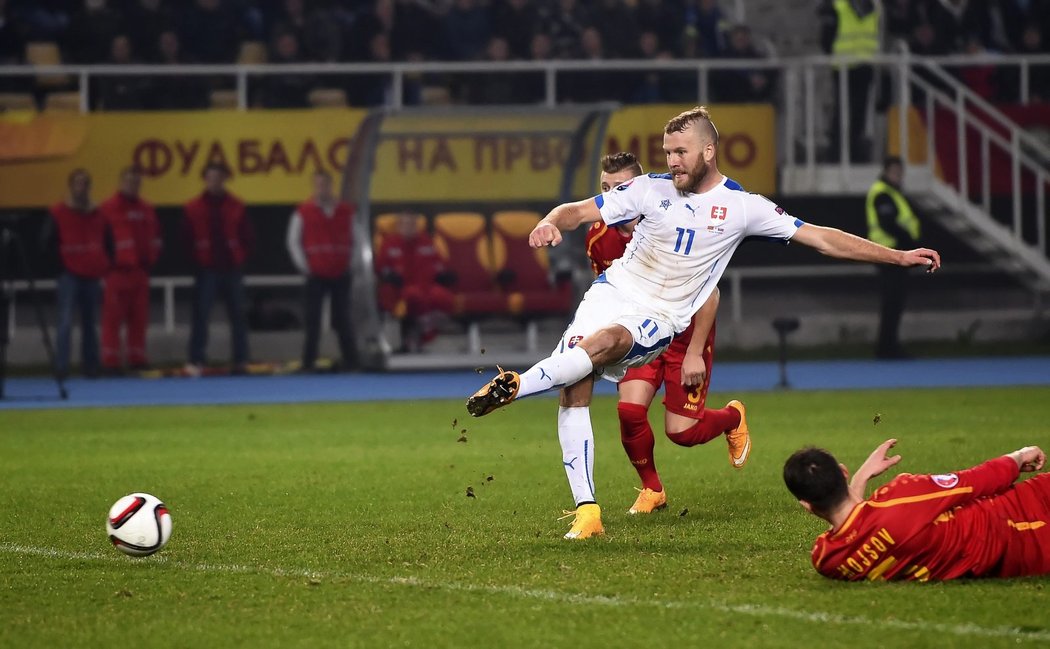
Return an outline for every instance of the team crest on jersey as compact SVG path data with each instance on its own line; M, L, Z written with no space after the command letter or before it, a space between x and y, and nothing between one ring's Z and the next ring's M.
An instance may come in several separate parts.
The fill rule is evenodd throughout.
M931 478L934 483L941 488L948 489L955 487L959 481L958 475L954 474L944 474L940 475L932 475Z
M571 349L575 347L584 337L576 334L575 336L570 337L567 343L567 347Z
M669 199L665 199L661 201L659 205L662 209L667 210L671 206L671 202Z
M725 220L727 216L727 208L720 206L712 206L711 213L711 219Z
M623 183L617 186L615 189L619 191L624 191L635 181L631 180Z
M786 212L785 211L782 207L779 206L775 206L775 212L778 214L782 215Z

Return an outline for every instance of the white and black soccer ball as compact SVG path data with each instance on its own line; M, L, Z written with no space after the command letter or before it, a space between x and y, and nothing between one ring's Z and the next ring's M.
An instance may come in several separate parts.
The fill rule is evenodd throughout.
M148 556L162 549L167 543L171 535L172 523L170 514L166 506L155 496L145 493L132 493L118 500L110 509L106 525L108 537L118 550L132 556Z

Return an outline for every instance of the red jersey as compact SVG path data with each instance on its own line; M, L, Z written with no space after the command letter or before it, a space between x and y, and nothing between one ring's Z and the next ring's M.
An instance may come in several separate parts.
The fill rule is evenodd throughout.
M958 473L939 475L900 475L875 491L872 497L856 506L839 530L829 531L816 538L811 560L816 569L826 577L845 580L941 580L962 577L993 576L1003 577L1050 572L1050 527L1050 474L1013 485L1020 472L1015 460L1004 456Z
M125 270L149 270L158 260L162 246L160 226L152 205L139 197L131 197L118 192L98 207L100 211L106 218L113 238L114 248L114 267Z
M599 275L610 267L613 261L621 257L624 253L627 245L633 236L617 228L611 228L602 221L598 221L589 228L586 234L586 250L595 274Z

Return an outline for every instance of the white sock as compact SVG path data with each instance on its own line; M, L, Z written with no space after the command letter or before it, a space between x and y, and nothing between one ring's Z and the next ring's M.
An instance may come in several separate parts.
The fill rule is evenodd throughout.
M593 365L586 351L579 347L574 347L562 353L557 353L540 361L520 375L521 383L517 397L519 398L573 384L584 378L593 371Z
M595 502L593 481L594 439L588 407L560 407L558 418L559 441L562 449L563 463L575 503Z

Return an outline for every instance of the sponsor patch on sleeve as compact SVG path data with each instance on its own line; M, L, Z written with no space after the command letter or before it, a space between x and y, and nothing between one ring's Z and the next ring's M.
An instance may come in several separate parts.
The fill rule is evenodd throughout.
M955 487L959 481L958 474L952 474L932 475L931 478L934 483L941 488L948 489Z

